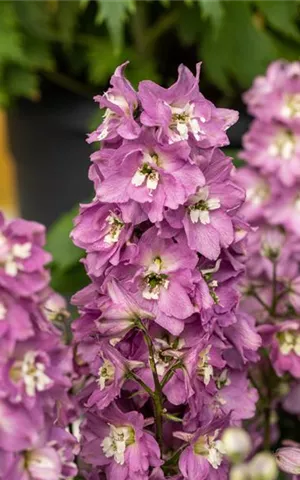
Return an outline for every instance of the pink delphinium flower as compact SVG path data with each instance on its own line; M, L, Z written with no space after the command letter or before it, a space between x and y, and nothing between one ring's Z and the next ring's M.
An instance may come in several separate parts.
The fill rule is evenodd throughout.
M49 287L49 275L44 265L49 262L50 256L43 248L45 240L44 227L38 223L15 220L6 223L1 215L0 250L0 402L1 419L0 424L0 459L1 467L0 478L14 480L41 479L46 480L71 477L76 474L77 468L73 461L76 439L64 430L73 419L74 408L68 392L71 387L72 369L72 350L63 344L60 331L56 327L67 315L65 308L65 301Z
M89 480L109 479L144 480L225 479L229 472L219 439L225 424L239 424L253 415L257 394L247 378L247 364L256 360L260 340L251 317L237 312L240 297L236 286L244 272L245 242L249 226L237 213L244 202L245 190L236 184L232 160L216 148L229 142L225 131L237 119L237 113L217 108L198 91L200 65L195 76L181 64L177 82L167 89L148 81L140 82L137 94L123 77L124 69L119 67L112 79L113 89L99 99L101 105L108 108L101 125L89 140L104 140L102 147L91 155L92 164L89 174L95 189L95 198L91 204L82 206L71 237L87 254L84 264L92 283L73 297L81 316L73 325L77 362L76 369L83 383L78 396L83 416L80 458L87 464L82 470ZM242 408L236 400L237 390L247 397ZM107 103L112 94L118 107Z
M263 347L261 361L252 373L255 382L260 388L262 403L265 395L269 395L269 416L264 422L264 435L265 448L269 448L276 438L269 434L271 419L280 403L289 413L298 413L298 381L300 372L299 325L300 290L299 285L300 265L299 244L300 237L299 218L300 206L299 193L300 181L299 177L300 155L299 149L300 89L300 62L290 63L279 61L270 65L264 77L258 77L251 88L244 96L250 113L256 117L244 139L244 149L241 156L248 163L237 175L241 185L247 189L247 200L243 208L245 218L251 221L254 228L248 235L248 247L247 276L243 283L243 291L242 308L255 316Z

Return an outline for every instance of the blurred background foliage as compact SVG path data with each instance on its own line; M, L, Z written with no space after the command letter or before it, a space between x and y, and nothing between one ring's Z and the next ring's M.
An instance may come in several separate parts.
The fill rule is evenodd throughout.
M166 83L174 79L178 63L182 61L191 66L200 58L205 63L204 90L211 84L213 97L224 103L232 103L251 83L254 77L263 72L270 61L280 57L290 60L298 58L300 45L299 14L299 0L274 1L254 0L228 1L220 0L145 1L125 0L86 0L72 1L45 0L41 1L1 1L0 9L0 103L6 106L21 95L38 101L41 95L43 79L49 80L86 97L103 87L116 66L127 58L132 62L127 74L135 85L142 79L147 78Z

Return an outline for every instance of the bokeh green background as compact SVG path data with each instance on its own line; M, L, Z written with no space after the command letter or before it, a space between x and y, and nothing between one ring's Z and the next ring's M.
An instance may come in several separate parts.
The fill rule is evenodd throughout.
M38 100L45 79L88 97L106 85L111 74L116 66L128 58L131 62L128 72L129 79L136 85L140 79L148 78L167 84L174 80L178 64L183 62L192 68L199 59L203 60L205 66L201 88L218 104L235 105L239 100L241 92L247 89L256 75L263 73L269 62L281 57L291 60L298 59L300 50L300 20L298 0L279 0L275 1L249 0L161 0L149 1L122 0L68 1L52 0L32 1L0 1L0 104L7 105L21 95Z

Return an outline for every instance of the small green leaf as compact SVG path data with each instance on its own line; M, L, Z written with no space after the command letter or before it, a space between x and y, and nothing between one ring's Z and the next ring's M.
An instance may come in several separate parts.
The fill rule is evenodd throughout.
M111 44L109 40L105 38L99 38L99 41L90 44L90 48L87 52L88 66L88 74L90 82L95 85L105 85L112 73L120 62L119 56L111 54Z
M78 14L80 10L80 2L72 0L68 2L66 1L62 1L58 2L58 6L56 14L56 19L59 31L60 38L66 46L71 46L78 18Z
M276 30L283 34L283 35L294 39L300 42L300 33L299 29L296 24L297 20L299 20L299 1L295 0L276 1L268 0L267 1L261 0L256 0L256 5L265 17L266 21Z
M99 10L96 20L97 23L105 22L109 31L114 47L116 54L120 51L123 41L123 29L124 23L127 17L128 12L132 12L134 9L134 4L133 0L98 0Z
M244 89L249 88L255 76L263 73L270 62L277 58L277 51L270 35L259 26L255 21L251 7L251 3L245 0L240 2L230 0L223 3L224 15L221 26L216 36L211 28L207 27L204 32L200 46L200 54L204 61L205 69L213 83L223 90L229 93L233 93L238 83Z
M52 16L49 10L49 5L44 1L28 1L22 2L16 2L16 11L20 25L22 26L22 30L28 35L37 37L37 39L43 39L52 40L55 36L55 30L52 24Z
M22 48L22 42L23 38L18 29L18 21L15 9L15 4L10 3L6 2L0 2L0 65L4 60L9 61L20 61L23 55Z
M77 207L72 210L58 219L58 221L49 229L46 248L52 255L55 267L61 271L63 271L78 263L80 259L83 255L83 251L75 246L70 238L70 233L73 227L73 219L79 211Z
M38 98L39 94L39 79L37 74L22 68L23 67L16 65L8 66L5 72L5 82L7 86L8 93L12 96L23 96L29 98L34 99Z
M198 0L201 7L202 13L204 18L210 20L216 32L218 31L221 25L223 17L224 12L223 7L221 0Z

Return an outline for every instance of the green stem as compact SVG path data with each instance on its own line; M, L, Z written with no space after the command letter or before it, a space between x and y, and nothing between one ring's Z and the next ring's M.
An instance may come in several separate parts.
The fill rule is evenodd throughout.
M162 380L161 384L161 388L165 388L164 387L173 376L175 372L176 369L180 367L181 363L180 361L177 361L165 374Z
M264 409L264 449L268 451L270 450L271 444L271 409L269 405L267 405Z
M272 302L270 310L270 312L272 316L276 316L277 298L277 263L275 260L273 263L272 282Z
M54 83L65 89L70 91L76 94L90 99L93 93L91 89L87 88L84 84L72 78L67 75L57 72L49 72L43 71L42 73L45 78Z
M141 378L132 371L128 371L127 374L128 378L130 378L140 385L149 395L152 399L154 397L154 393L145 383Z
M271 313L271 309L270 308L261 298L254 289L249 292L249 295L254 297L265 309L268 313Z
M156 434L156 439L160 448L162 454L163 440L163 396L161 384L159 378L157 371L155 360L155 353L154 348L151 337L149 335L147 330L141 321L137 324L143 333L144 340L148 348L149 354L149 362L154 382L155 390L153 393L152 399L154 411L155 426Z
M144 43L147 48L155 43L161 36L163 34L167 31L172 27L177 24L178 20L180 17L180 10L173 10L172 12L168 11L165 15L161 16L157 22L150 28L148 30L145 37Z

